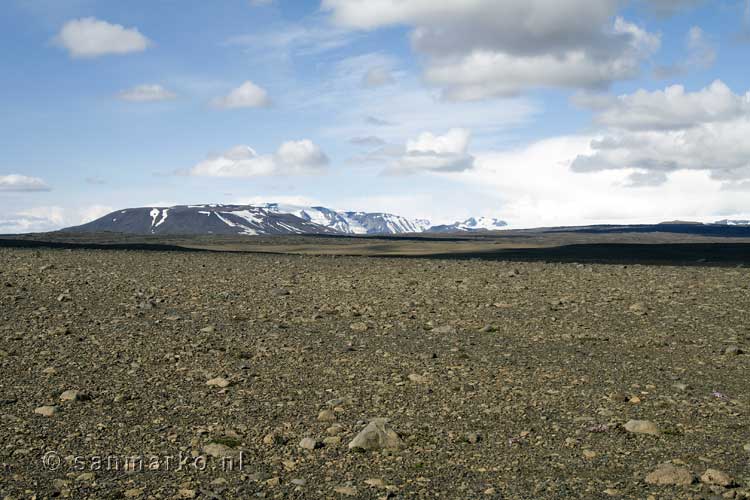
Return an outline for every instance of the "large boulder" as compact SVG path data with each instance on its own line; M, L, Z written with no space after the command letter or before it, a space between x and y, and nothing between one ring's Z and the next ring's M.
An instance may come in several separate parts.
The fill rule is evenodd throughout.
M402 448L403 442L399 436L389 425L387 419L381 418L375 418L350 442L348 446L350 450L370 451L374 451L386 449L392 450Z

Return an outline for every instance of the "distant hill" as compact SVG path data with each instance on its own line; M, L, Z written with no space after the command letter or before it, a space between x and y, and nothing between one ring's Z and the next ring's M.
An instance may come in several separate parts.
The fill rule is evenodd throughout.
M218 204L131 208L115 211L89 223L65 229L69 232L111 232L144 235L148 234L167 235L283 235L306 234L381 235L392 235L433 232L473 232L500 229L508 225L502 220L486 218L471 218L451 225L433 226L428 220L412 219L388 213L375 213L333 210L325 207L309 207L270 203L261 205L224 205Z

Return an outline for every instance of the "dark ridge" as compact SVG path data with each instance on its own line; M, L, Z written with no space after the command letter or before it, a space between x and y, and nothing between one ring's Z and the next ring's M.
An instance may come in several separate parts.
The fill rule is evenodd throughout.
M498 260L515 261L539 261L567 263L631 264L654 265L703 266L734 266L750 264L750 244L740 243L694 243L648 244L604 243L602 244L575 244L544 248L512 249L501 249L485 252L430 255L430 258Z
M91 243L85 242L81 243L54 241L31 240L4 238L0 238L0 247L13 248L32 248L65 249L118 250L153 251L197 252L208 252L213 250L201 249L196 249L167 244L131 243Z
M548 233L573 232L576 233L599 234L642 233L669 233L697 235L719 237L750 237L750 227L744 226L714 225L692 224L660 224L656 225L639 225L617 226L611 225L591 226L567 228L549 228L544 231Z
M514 249L500 249L487 251L444 253L417 255L377 255L335 254L342 257L406 258L460 260L489 260L531 262L612 264L629 264L721 267L750 265L750 244L740 243L701 243L645 244L608 243L606 244L576 244L542 248ZM118 243L106 244L82 242L81 243L0 238L0 247L24 248L79 249L106 250L156 251L228 253L249 253L279 255L305 255L280 252L267 252L260 250L226 250L191 248L168 244L130 243Z

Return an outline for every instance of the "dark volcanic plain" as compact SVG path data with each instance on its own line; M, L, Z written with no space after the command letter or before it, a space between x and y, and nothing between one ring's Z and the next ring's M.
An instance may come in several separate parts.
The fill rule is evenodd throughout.
M0 247L0 498L497 498L520 499L589 498L750 498L750 270L744 267L596 264L231 253ZM398 449L353 452L347 446L372 418L385 418L403 442ZM122 457L143 457L143 467L126 466ZM230 471L223 456L235 457Z

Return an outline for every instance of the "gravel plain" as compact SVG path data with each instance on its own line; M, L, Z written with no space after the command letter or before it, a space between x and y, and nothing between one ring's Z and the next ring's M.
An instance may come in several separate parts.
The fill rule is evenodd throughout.
M750 498L750 268L498 262L494 261L95 250L0 249L0 498L496 498L519 499L590 498ZM348 446L366 426L371 431L364 450Z

